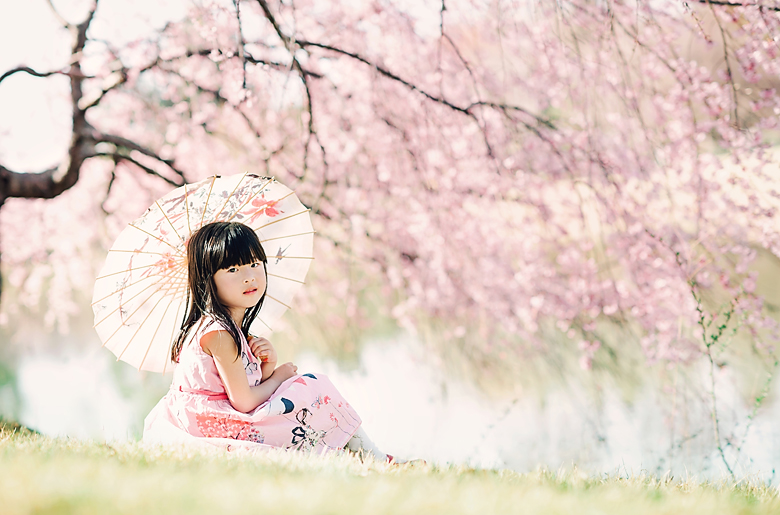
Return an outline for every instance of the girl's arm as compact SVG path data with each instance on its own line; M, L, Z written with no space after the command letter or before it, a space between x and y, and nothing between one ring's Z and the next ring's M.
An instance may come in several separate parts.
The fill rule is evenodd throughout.
M236 346L228 331L212 331L201 337L200 344L204 351L213 357L219 374L223 382L229 399L234 408L245 413L253 410L268 399L283 382L296 374L297 368L291 363L286 363L275 370L270 377L257 386L249 386L242 360L236 354Z
M272 375L275 370L276 362L272 362L268 361L269 362L261 362L260 367L262 375L262 379L261 380L264 384Z

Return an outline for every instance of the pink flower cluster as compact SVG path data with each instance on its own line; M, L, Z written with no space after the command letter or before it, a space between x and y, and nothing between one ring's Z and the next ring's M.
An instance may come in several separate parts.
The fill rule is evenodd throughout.
M257 443L264 443L264 437L262 433L249 422L225 416L205 413L198 413L196 417L197 426L203 436L213 438L228 438L251 441Z

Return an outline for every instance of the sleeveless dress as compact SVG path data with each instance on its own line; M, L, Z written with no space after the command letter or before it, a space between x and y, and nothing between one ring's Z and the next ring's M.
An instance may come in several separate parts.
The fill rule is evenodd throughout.
M193 337L185 342L175 369L170 390L145 418L143 441L155 443L197 442L226 447L229 451L235 446L255 448L270 447L293 449L322 453L329 450L342 449L362 424L360 417L323 374L305 374L293 376L281 384L268 400L249 413L240 412L231 405L213 358L201 349L200 339L211 331L226 330L221 323L209 317L203 317ZM259 363L252 354L246 339L242 336L242 358L250 386L259 385L262 377Z

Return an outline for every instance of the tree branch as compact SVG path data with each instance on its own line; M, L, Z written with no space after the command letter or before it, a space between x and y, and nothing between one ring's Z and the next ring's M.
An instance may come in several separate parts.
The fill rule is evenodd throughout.
M242 69L243 77L242 88L245 90L247 86L247 75L245 55L245 40L243 35L241 14L240 11L240 0L232 0L235 8L235 13L238 26L238 55L242 62Z
M120 70L116 71L109 75L106 79L115 78L114 82L107 86L104 86L99 93L95 94L92 98L82 98L79 103L78 107L82 110L85 111L99 104L108 92L115 89L126 82L128 77L126 68L122 67Z
M733 102L734 126L739 128L738 107L739 109L737 90L729 58L727 37L725 31L712 2L708 2L714 19L719 29L722 40L724 60L731 89Z
M259 59L252 56L249 52L245 51L244 54L244 59L248 62L257 65L265 65L273 67L277 69L283 70L289 69L289 66L284 65L281 63ZM324 77L323 75L306 69L301 66L300 71L304 76L320 79Z
M54 15L63 27L70 29L73 25L65 19L57 10L53 4L52 0L46 0Z
M181 183L162 177L169 183L179 186L183 184L184 173L174 166L174 160L168 159L164 159L154 152L139 144L126 138L119 136L110 134L98 133L95 139L95 143L107 143L112 144L129 152L134 151L151 158L159 162L164 164L180 178L183 179ZM159 175L156 171L152 175ZM123 158L128 156L122 155Z
M347 51L333 46L320 43L303 40L295 40L302 47L315 47L341 54L361 62L374 69L382 75L395 81L433 101L444 105L456 111L466 114L470 114L467 109L453 104L445 99L433 95L413 84L409 82L385 68L370 61L366 58L356 53Z
M17 172L0 165L0 204L10 197L23 198L42 198L47 199L54 198L74 185L78 180L78 172L81 165L87 158L93 155L86 153L83 144L70 148L69 158L58 167L50 168L39 173L33 173Z
M469 116L473 117L472 108L476 106L487 106L501 110L513 110L525 113L537 120L540 123L554 129L556 128L550 121L531 113L525 109L517 106L507 105L481 101L475 102L465 107L458 106L443 98L433 95L404 79L387 69L370 61L366 58L357 53L351 52L329 45L303 40L296 41L301 47L315 47L335 52L349 57L365 64L375 69L382 75L395 81L400 83L409 89L422 95L430 100L448 107L453 110Z
M95 150L95 145L102 142L110 143L129 152L136 151L166 165L183 180L183 173L174 166L172 161L163 159L153 152L130 140L117 136L99 133L86 121L86 111L97 103L102 96L86 105L81 105L84 97L82 88L83 82L87 77L82 73L80 60L87 41L87 32L96 12L98 1L94 0L85 20L75 26L61 19L71 31L72 38L70 67L67 72L61 70L44 73L38 72L28 67L21 66L3 74L0 81L18 72L24 72L37 77L44 77L56 74L67 75L70 79L72 110L72 136L67 156L59 166L53 167L38 173L29 173L14 171L0 164L0 206L8 197L49 199L59 195L77 183L82 165L87 159L99 155ZM158 172L139 165L144 170L178 186L178 182L161 176ZM121 157L127 161L136 161L126 155Z
M780 12L780 6L770 6L762 4L756 3L751 3L735 2L719 0L691 0L697 3L703 4L707 4L719 6L736 7L755 7L772 11Z
M178 70L168 69L161 66L157 68L166 73L171 74L184 80L195 86L199 92L208 94L213 96L216 104L221 106L224 105L228 106L236 113L244 119L249 129L257 138L261 138L261 133L248 116L238 105L235 105L230 102L223 96L219 90L207 88L199 84L193 79L188 78L183 75Z
M106 208L106 203L110 195L114 184L116 179L116 172L119 159L113 158L114 165L111 171L111 176L108 184L106 190L105 196L101 205L101 209L105 215L109 215L110 213Z
M43 78L48 77L54 75L63 75L70 76L69 73L62 70L56 70L48 72L39 72L27 66L19 66L19 67L9 70L4 73L0 76L0 82L13 75L20 72L24 72L30 75L37 77Z
M35 198L53 198L77 183L82 163L94 154L94 146L90 136L92 129L86 120L85 112L77 106L83 96L82 83L85 77L81 71L79 60L87 40L86 33L97 9L97 0L93 0L93 4L84 21L77 25L67 24L73 37L71 49L72 62L68 74L70 78L73 121L72 137L67 158L57 167L51 168L39 173L19 173L0 165L0 206L8 197ZM22 71L36 75L25 67L21 67L12 72ZM2 78L12 75L7 72Z
M291 56L291 65L299 74L305 90L307 101L307 109L309 116L307 127L308 134L306 144L304 145L303 168L303 176L297 178L302 181L308 169L309 146L313 138L316 141L323 155L323 162L326 172L328 168L328 165L326 157L327 153L325 148L320 141L317 135L314 123L314 119L312 97L306 74L303 68L295 56L295 47L298 46L302 48L299 41L285 34L276 20L266 0L258 0L266 18L269 20L277 34L284 44ZM327 178L326 176L323 188L327 185Z
M110 157L116 163L123 161L131 163L141 169L147 174L152 175L161 179L172 186L177 187L184 185L184 180L178 182L166 177L155 170L141 163L136 159L128 155L115 152L102 152L95 154L95 157ZM109 187L113 184L114 178L113 173L112 176Z

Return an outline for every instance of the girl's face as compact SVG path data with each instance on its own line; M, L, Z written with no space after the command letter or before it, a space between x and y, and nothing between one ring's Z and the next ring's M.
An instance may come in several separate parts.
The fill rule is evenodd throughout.
M225 269L218 270L213 277L219 301L229 310L234 320L240 324L245 310L254 306L259 302L266 288L266 273L262 262L257 261L249 264L233 266Z

